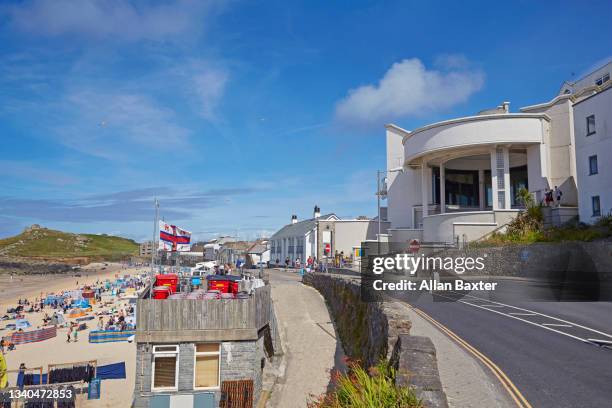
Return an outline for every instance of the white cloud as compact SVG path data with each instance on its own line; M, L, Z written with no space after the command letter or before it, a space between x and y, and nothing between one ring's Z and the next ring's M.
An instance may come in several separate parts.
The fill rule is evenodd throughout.
M61 103L65 114L64 118L65 122L55 128L57 136L64 145L88 154L108 159L122 159L135 154L139 157L151 151L161 151L172 145L174 151L188 148L190 131L179 125L174 111L159 104L154 100L142 94L121 92L106 92L98 89L72 92Z
M343 121L365 124L381 124L387 121L414 115L419 115L444 109L465 101L475 92L482 88L484 81L484 76L481 71L469 69L469 65L466 60L459 56L446 56L435 61L440 70L428 70L420 60L415 58L403 60L392 65L377 84L366 85L350 90L347 96L336 105L336 117Z
M205 69L193 75L192 79L195 86L194 90L199 100L199 113L208 120L215 120L215 108L220 101L224 93L226 82L227 84L228 76L225 71L214 69Z
M47 184L59 186L64 186L68 184L73 184L78 181L76 177L66 172L56 170L43 167L35 163L29 161L7 160L0 160L0 172L5 177L11 177L36 182L41 182Z
M201 16L212 13L221 2L215 1L183 0L167 3L151 5L123 0L110 1L104 0L27 0L21 4L7 8L8 15L13 26L24 32L53 36L64 35L77 35L94 38L119 38L123 40L161 40L179 34L189 32L199 28L201 24Z

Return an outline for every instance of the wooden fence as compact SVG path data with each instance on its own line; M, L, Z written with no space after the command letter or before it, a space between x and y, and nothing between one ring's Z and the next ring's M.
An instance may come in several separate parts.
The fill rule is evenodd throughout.
M258 330L265 326L270 321L270 288L267 284L265 287L256 289L254 294L246 299L204 299L200 300L188 299L167 299L163 300L149 299L137 299L137 332L162 331L207 330L252 329Z

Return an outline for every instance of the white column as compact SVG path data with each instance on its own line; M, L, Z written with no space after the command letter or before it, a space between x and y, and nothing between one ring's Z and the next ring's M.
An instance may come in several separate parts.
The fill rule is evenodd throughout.
M440 211L441 213L445 213L446 208L446 204L445 183L445 163L442 162L440 165Z
M505 205L504 209L511 209L511 192L510 188L511 184L510 185L509 154L509 148L504 146L503 150L504 164L504 175Z
M421 165L421 180L422 202L422 218L428 216L428 197L429 185L431 181L428 179L427 162L424 158Z
M485 195L486 188L485 183L484 170L479 168L478 173L479 197L479 207L481 211L484 210L485 206L485 199L486 193Z
M497 175L497 170L496 149L494 148L490 150L491 172L492 196L492 206L493 210L498 210L498 198Z

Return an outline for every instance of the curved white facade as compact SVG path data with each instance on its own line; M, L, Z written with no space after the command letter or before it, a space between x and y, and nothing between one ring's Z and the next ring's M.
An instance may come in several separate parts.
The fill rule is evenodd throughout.
M416 160L426 155L442 154L460 150L480 148L484 151L492 145L505 144L524 145L544 143L544 135L548 128L549 118L543 114L498 114L469 117L441 122L418 129L403 136L404 154L406 165L414 164Z

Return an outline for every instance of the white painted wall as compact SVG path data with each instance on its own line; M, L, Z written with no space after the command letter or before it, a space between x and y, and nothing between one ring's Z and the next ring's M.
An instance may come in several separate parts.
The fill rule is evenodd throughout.
M404 156L408 162L424 154L458 148L489 145L499 143L542 143L542 116L538 114L501 114L470 117L453 120L431 125L411 133L404 141Z
M335 234L334 251L343 252L347 256L351 255L354 247L360 247L362 242L369 240L376 240L378 231L378 222L375 220L341 220L335 222L334 225ZM386 234L389 227L389 222L381 222L381 233Z
M412 226L413 222L412 217L412 206L417 205L420 199L420 171L411 168L407 168L402 172L391 172L387 174L387 218L393 227L399 228ZM387 170L395 169L403 165L403 161L404 147L402 143L402 139L405 134L395 128L388 127L386 132L387 146Z
M574 114L574 128L576 144L576 154L577 176L579 188L579 195L578 204L580 221L588 223L594 223L598 217L593 217L591 196L599 195L602 216L612 211L612 161L610 157L612 153L612 88L608 88L602 92L575 104L573 108ZM587 137L586 118L591 115L595 115L596 133ZM593 155L597 155L598 161L598 174L589 176L589 157Z

